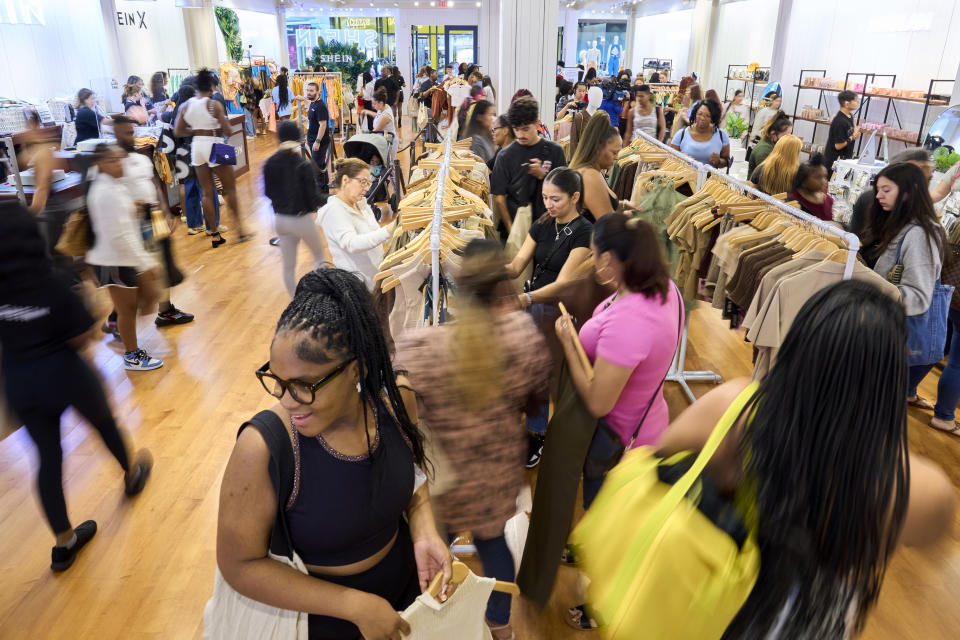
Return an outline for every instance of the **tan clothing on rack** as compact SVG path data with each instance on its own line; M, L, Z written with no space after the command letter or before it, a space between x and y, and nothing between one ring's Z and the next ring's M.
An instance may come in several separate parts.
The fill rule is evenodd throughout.
M845 264L827 261L821 261L783 278L776 284L768 303L764 305L760 302L761 309L746 336L759 350L754 371L754 379L763 379L776 358L776 354L801 308L812 296L822 289L843 279ZM854 266L852 278L872 283L894 300L900 301L899 289L864 265L858 262Z

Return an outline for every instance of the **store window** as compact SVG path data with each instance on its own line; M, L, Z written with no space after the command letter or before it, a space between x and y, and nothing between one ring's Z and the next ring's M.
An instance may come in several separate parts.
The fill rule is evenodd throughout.
M395 21L393 17L337 17L287 16L287 36L291 65L294 69L309 62L320 37L327 43L334 41L348 45L355 44L368 60L376 61L378 65L396 63L396 44Z
M625 55L627 22L607 22L587 20L582 20L578 23L577 46L577 63L582 64L585 69L596 68L598 75L604 76L615 75L620 68L627 66L628 62ZM573 65L572 61L565 61L569 67Z
M462 62L472 63L477 61L477 26L442 26L414 25L411 29L414 67L410 76L414 76L425 64L441 71L446 64L458 65Z

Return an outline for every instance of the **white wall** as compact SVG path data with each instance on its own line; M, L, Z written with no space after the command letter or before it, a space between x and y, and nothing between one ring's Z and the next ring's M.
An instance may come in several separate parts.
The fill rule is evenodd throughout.
M801 69L826 69L829 77L840 81L848 71L897 74L896 87L925 91L931 78L954 79L960 64L960 0L873 0L868 13L857 3L836 3L831 0L804 0L793 5L788 33L783 78L785 109L792 113L797 91L792 85L797 83ZM923 105L898 102L897 106L903 128L918 128ZM869 115L870 120L881 121L887 101L875 100ZM800 94L800 107L806 104L816 105L818 93L804 89ZM808 140L812 125L799 122L795 133ZM833 114L837 110L836 94L826 94L828 107ZM818 127L817 142L822 143L826 134L823 127ZM934 119L943 109L931 108ZM903 149L898 142L891 149ZM933 121L928 115L926 127ZM941 90L951 91L948 85Z
M630 68L635 72L642 68L642 59L647 58L657 58L672 59L673 65L672 78L677 79L688 73L688 58L692 25L693 11L688 9L675 12L641 16L635 20L632 36L627 35L634 38L633 53Z
M267 13L238 9L234 9L238 16L240 27L240 33L243 44L244 59L246 59L248 50L253 56L263 56L276 62L280 61L282 45L279 38L275 13ZM226 51L226 47L223 35L214 16L214 28L216 33L218 58L221 62L229 61ZM250 44L254 45L252 49L247 49Z
M182 9L177 8L174 0L157 0L153 3L131 0L115 0L116 12L123 14L123 18L113 15L117 30L123 80L130 75L137 75L144 79L147 87L154 72L171 68L189 68L189 60ZM131 14L134 21L128 20Z
M75 97L79 88L88 87L103 95L112 81L111 65L99 0L72 0L68 2L48 3L43 4L45 24L0 24L0 96L43 99L54 97Z
M718 93L722 93L729 64L746 65L755 61L762 67L770 66L773 51L779 3L775 0L743 0L719 5L713 48L710 57L711 62L708 69L701 70L703 86L716 89Z

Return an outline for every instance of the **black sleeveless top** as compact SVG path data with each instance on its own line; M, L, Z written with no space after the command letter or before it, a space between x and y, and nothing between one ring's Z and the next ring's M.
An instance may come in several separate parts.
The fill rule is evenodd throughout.
M295 464L294 487L286 506L286 515L293 546L306 564L322 566L342 566L366 559L385 547L397 532L404 511L412 498L414 489L414 459L410 445L394 419L386 409L379 409L377 419L377 435L373 445L373 460L367 455L347 456L332 449L319 435L313 438L302 436L293 428L293 443Z

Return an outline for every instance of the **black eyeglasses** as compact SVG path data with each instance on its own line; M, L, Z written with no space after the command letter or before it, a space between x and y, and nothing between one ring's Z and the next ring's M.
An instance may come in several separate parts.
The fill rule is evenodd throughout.
M269 372L270 365L269 361L254 373L264 388L270 395L279 399L283 397L284 393L289 392L294 401L304 404L312 404L315 399L315 395L318 390L341 374L356 358L350 358L342 363L327 375L314 383L296 379L284 380Z

